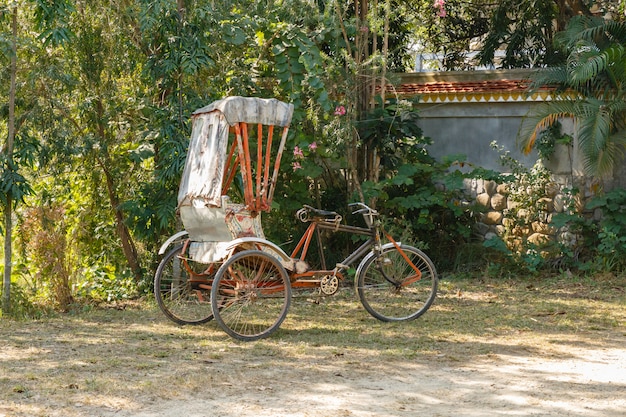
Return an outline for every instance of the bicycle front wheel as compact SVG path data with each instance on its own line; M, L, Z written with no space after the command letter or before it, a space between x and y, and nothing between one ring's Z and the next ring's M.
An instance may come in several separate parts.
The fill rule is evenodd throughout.
M187 257L183 252L183 244L175 247L167 253L160 263L155 274L154 285L155 298L159 307L166 316L177 324L201 324L210 321L213 317L210 301L210 288L212 277L207 271L209 265L197 263Z
M420 250L410 246L400 245L401 251L392 246L384 248L381 253L365 259L359 269L360 273L356 278L356 284L358 296L365 309L373 316L384 322L413 320L425 313L432 304L436 296L438 281L436 270L431 260Z
M226 261L217 272L212 288L211 301L216 320L225 332L235 339L246 341L251 341L267 337L279 328L286 316L291 302L291 288L288 274L283 266L274 256L259 250L247 250L235 254Z

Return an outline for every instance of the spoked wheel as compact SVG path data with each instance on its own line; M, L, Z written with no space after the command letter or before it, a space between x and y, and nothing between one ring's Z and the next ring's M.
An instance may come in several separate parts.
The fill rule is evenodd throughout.
M285 269L275 257L260 250L247 250L235 254L226 261L219 269L214 280L211 301L216 320L225 332L234 338L245 341L251 341L267 337L279 328L286 316L291 302L291 288L289 278Z
M195 262L189 258L187 254L183 253L183 245L181 244L169 251L158 266L155 276L154 285L155 298L159 307L168 318L179 324L199 324L209 322L213 317L210 301L210 297L212 276L209 271L212 266Z
M421 250L401 244L402 253L393 246L383 249L381 253L365 260L360 273L356 279L357 293L365 309L373 316L382 321L401 321L415 319L426 312L435 299L438 283L437 273L431 260Z

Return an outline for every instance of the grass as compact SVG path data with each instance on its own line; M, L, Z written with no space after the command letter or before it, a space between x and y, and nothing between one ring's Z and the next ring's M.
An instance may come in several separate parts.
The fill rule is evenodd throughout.
M315 305L297 297L282 327L268 339L247 343L229 339L214 322L198 326L178 326L168 321L150 300L107 306L29 321L0 320L0 404L12 404L26 415L46 414L38 406L44 399L50 404L110 405L114 407L133 407L138 398L168 399L196 391L209 384L236 384L241 375L228 370L237 365L246 372L264 376L274 368L296 364L306 370L338 362L365 369L398 362L435 361L445 364L459 364L494 355L521 352L540 355L561 355L563 344L623 348L626 335L626 276L603 275L591 278L558 276L545 279L493 279L448 277L442 280L437 300L426 314L413 322L383 324L367 314L351 290L342 288L338 294Z

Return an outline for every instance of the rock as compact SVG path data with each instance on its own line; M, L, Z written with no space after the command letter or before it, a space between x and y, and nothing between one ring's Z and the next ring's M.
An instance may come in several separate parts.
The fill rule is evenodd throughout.
M491 208L494 210L501 211L507 208L507 199L505 195L499 193L495 193L491 198Z
M565 205L565 196L562 194L557 194L553 199L553 205L554 211L558 213L562 213L564 211Z
M540 233L532 233L528 238L528 242L537 246L541 246L546 244L549 243L551 239L549 235L544 234Z
M483 219L483 223L487 224L488 225L494 225L501 224L503 218L503 214L501 212L495 211L490 211L486 213L484 213Z
M485 240L489 240L498 237L496 233L492 232L490 232L486 234L484 238Z
M558 184L553 182L551 182L545 185L545 192L546 196L550 198L554 198L560 191L560 188Z
M599 222L603 217L603 209L601 208L595 208L593 211L593 219L595 222Z
M507 228L511 229L515 226L515 222L513 219L506 217L502 219L502 225Z
M511 210L519 206L519 202L515 201L511 199L507 198L507 209Z
M490 227L484 223L480 222L476 222L478 223L475 223L476 232L481 236L485 236L490 230Z
M518 218L520 219L524 219L528 218L529 214L529 211L526 209L519 209L517 215Z
M552 198L545 197L541 198L537 201L537 208L545 211L550 212L554 211L554 206Z
M578 240L577 236L569 231L561 232L558 236L558 242L568 247L572 247L576 245Z
M484 185L485 191L485 192L491 196L492 195L496 193L497 189L497 185L495 181L489 180L491 181L485 181Z
M552 235L556 232L553 227L552 227L547 223L537 221L532 223L532 229L534 233L539 233L547 235Z
M486 193L481 193L483 194L479 194L476 198L476 202L480 205L484 207L490 207L491 204L490 203L491 197Z

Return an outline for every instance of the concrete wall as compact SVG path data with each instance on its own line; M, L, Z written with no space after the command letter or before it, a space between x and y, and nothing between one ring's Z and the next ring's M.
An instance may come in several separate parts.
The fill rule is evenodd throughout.
M531 96L526 94L524 81L532 78L536 70L515 69L509 70L460 71L456 72L427 72L399 74L399 91L404 94L417 95L424 91L430 92L421 96L419 124L425 135L434 140L428 151L438 159L444 156L462 154L467 157L467 162L475 166L507 173L509 168L500 164L500 154L490 146L493 141L509 152L511 157L530 169L538 159L536 150L527 155L521 151L517 142L519 129L523 119L533 107L544 101L553 99L550 90L544 90ZM581 186L609 190L617 187L626 188L626 160L619 161L611 177L600 180L585 177L576 137L571 147L558 145L553 156L543 164L555 175L557 182L570 186L574 184ZM573 123L571 119L561 121L564 133L573 133Z
M437 158L447 155L462 154L467 155L467 161L474 165L503 172L507 170L499 162L499 153L491 147L491 143L495 141L515 158L525 166L530 167L537 161L537 155L535 151L528 155L523 154L517 144L517 136L522 118L528 111L532 104L526 103L427 103L419 106L421 119L419 123L425 135L433 139L433 144L429 148L430 153Z
M494 140L525 166L531 167L537 159L536 151L526 155L522 153L517 145L517 135L523 118L539 100L525 97L523 87L508 93L490 90L489 81L508 80L528 80L535 71L523 69L501 70L413 73L400 75L400 84L418 86L433 83L446 83L450 87L449 92L458 87L458 94L441 94L437 103L425 95L419 107L421 119L419 123L425 135L431 138L435 143L428 149L434 157L441 157L446 155L465 154L469 163L488 169L507 171L499 163L499 154L490 146ZM476 96L471 94L478 92L483 86L489 93L476 102ZM469 87L467 94L462 89Z

